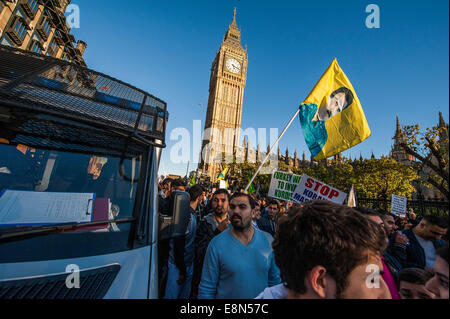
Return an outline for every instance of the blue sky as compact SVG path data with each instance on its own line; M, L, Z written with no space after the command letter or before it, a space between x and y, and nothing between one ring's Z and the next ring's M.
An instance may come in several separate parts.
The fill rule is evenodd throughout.
M145 90L167 102L170 115L167 131L167 147L163 152L160 173L164 175L169 173L185 175L187 164L173 164L169 158L170 148L179 141L170 141L170 132L176 127L184 127L192 131L192 120L201 120L203 128L207 104L210 67L233 16L233 8L237 6L237 22L241 32L243 46L248 45L249 60L242 118L242 128L278 127L280 132L331 62L335 56L355 88L372 132L372 137L342 154L348 157L370 157L372 151L377 157L389 153L395 129L395 115L399 116L402 125L419 123L422 128L436 125L441 110L447 123L449 118L449 4L447 0L413 1L394 0L298 1L231 0L227 1L164 0L138 1L75 0L71 2L80 6L81 28L73 30L74 36L88 43L85 59L90 68L112 76ZM280 142L280 150L283 154L288 146L291 155L296 148L300 155L304 150L308 159L310 155L305 143L297 118ZM380 9L380 29L366 29L366 5L376 3ZM197 168L191 161L190 170Z

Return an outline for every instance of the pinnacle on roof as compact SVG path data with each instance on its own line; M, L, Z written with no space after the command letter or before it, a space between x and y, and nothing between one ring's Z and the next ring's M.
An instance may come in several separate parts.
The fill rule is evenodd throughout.
M443 116L441 112L439 112L439 127L446 127L446 124L444 120Z
M236 28L237 30L238 26L237 28L236 17L236 6L234 9L233 20L230 26L231 27Z

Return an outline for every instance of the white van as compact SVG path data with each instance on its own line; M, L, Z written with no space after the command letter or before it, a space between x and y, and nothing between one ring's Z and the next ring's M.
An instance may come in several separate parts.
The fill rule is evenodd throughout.
M0 45L0 299L43 298L158 298L158 254L157 249L160 220L157 209L157 176L160 154L165 145L165 132L168 116L166 103L148 93L105 75L64 61ZM171 232L176 231L171 218L165 217L165 225ZM185 194L178 194L186 201ZM183 220L183 216L178 216L176 220Z

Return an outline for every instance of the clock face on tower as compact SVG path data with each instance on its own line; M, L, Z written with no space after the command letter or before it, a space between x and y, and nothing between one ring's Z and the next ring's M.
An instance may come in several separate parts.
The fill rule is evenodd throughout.
M228 58L226 61L226 66L229 71L236 74L240 72L241 70L241 65L238 61L233 58Z

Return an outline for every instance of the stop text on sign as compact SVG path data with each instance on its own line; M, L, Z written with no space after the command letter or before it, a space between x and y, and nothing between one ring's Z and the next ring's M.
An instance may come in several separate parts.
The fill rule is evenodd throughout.
M339 204L343 203L347 195L347 194L307 175L303 175L294 192L292 198L292 200L298 203L306 202L312 200L328 200Z

